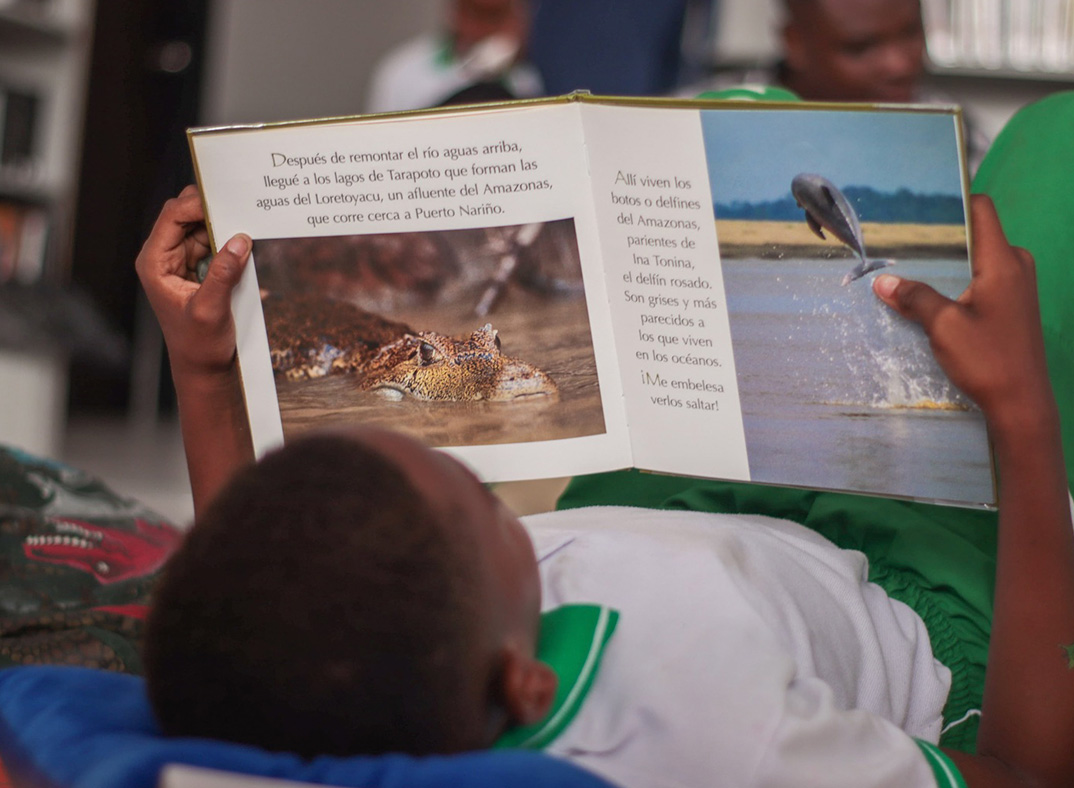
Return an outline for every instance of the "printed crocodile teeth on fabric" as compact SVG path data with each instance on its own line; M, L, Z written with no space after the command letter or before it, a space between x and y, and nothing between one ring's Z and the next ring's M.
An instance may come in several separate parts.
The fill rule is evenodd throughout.
M50 535L46 536L30 536L25 539L25 544L30 546L51 545L61 545L78 547L84 549L90 549L95 548L96 544L86 539L64 535Z
M74 523L59 521L55 521L52 523L58 533L65 534L73 534L86 539L98 542L103 539L103 534L80 526Z

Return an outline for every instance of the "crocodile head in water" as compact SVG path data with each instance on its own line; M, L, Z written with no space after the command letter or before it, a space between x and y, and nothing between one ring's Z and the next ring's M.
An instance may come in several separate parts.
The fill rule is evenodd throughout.
M334 374L353 374L360 390L375 390L389 397L439 401L507 401L534 396L555 396L559 390L549 375L530 363L502 354L496 330L488 324L464 338L455 338L435 332L419 332L402 323L391 321L348 302L323 300L300 296L286 298L267 296L263 302L274 373L288 380L306 380Z
M377 389L389 397L400 398L407 395L423 400L476 401L509 401L525 397L556 395L557 386L546 373L527 362L502 354L496 330L487 324L465 338L457 339L433 332L409 334L383 347L369 363L361 383L362 389Z

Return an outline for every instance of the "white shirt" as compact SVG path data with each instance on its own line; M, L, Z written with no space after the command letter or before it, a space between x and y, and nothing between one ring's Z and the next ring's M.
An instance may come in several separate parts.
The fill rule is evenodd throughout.
M488 75L475 74L459 61L450 57L443 36L428 34L410 40L388 54L377 67L372 77L366 111L372 113L425 108L438 105L452 94ZM543 89L539 75L533 67L524 63L516 63L502 77L505 85L517 99L539 96Z
M862 553L842 550L797 523L763 517L605 507L592 507L525 518L538 554L546 609L569 603L600 603L619 610L621 616L593 685L576 717L546 751L573 761L622 786L895 786L936 785L931 769L912 737L937 741L951 673L933 657L925 625L913 611L867 581L867 563Z

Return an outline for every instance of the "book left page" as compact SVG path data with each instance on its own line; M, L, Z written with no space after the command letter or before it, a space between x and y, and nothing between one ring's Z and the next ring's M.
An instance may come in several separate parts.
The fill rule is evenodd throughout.
M442 113L191 131L190 137L213 239L219 245L240 230L254 237L253 260L233 298L244 388L257 455L306 430L364 424L395 428L460 456L487 482L591 472L630 465L621 390L589 193L577 105L548 103Z

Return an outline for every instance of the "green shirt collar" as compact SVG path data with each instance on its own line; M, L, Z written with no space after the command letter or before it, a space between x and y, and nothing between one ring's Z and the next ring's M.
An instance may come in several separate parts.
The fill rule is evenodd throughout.
M540 723L508 729L494 744L494 748L540 749L551 743L572 721L580 708L598 671L605 648L617 625L619 613L611 608L597 605L565 605L542 614L536 657L550 666L559 679L554 701L548 714Z

